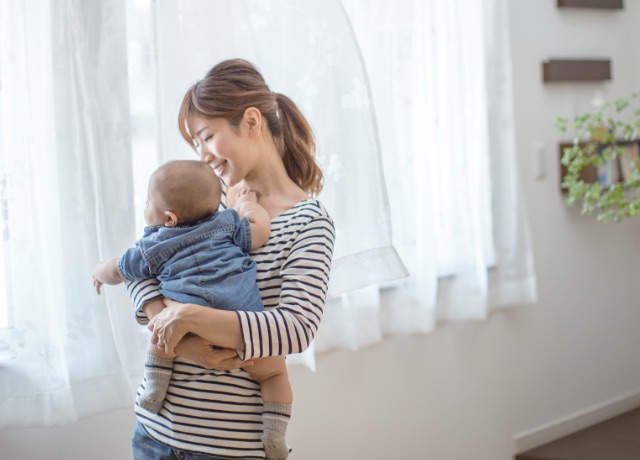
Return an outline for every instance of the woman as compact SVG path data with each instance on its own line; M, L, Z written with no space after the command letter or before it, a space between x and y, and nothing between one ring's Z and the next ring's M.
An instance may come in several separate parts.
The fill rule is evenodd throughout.
M134 458L191 458L196 459L265 458L261 440L263 419L288 421L289 414L284 411L264 412L258 384L241 367L250 366L256 358L303 352L311 342L320 324L326 295L335 234L332 220L319 201L310 198L321 190L322 174L314 158L314 140L309 124L294 103L285 96L271 92L258 70L246 61L236 59L219 63L187 91L180 110L179 124L182 135L228 187L226 195L230 207L238 189L252 189L272 219L270 240L251 254L258 267L257 281L265 308L263 312L226 311L160 299L154 279L128 287L136 306L136 316L141 323L148 322L158 346L170 354L177 353L171 385L159 414L151 414L136 404L138 422L133 438Z

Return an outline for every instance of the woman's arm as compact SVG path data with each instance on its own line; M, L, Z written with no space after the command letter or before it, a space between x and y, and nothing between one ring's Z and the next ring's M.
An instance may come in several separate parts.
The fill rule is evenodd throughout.
M221 371L234 370L242 367L245 368L254 364L251 360L247 361L243 361L238 357L237 353L234 349L224 348L215 348L212 343L196 335L187 335L181 339L175 348L175 352L180 356L194 362L207 369L215 369Z
M147 318L151 319L161 312L165 307L163 301L163 297L158 297L146 303L142 307L142 311Z
M216 349L211 342L197 336L188 336L182 338L175 346L175 353L208 369L214 369L222 371L236 369L252 365L254 361L243 361L239 359L235 349ZM138 283L129 283L127 287L136 308L136 317L139 323L146 324L165 309L164 300L158 289L158 284L156 280L151 279ZM152 336L152 342L156 344L157 338Z
M335 238L335 230L332 220L325 214L312 219L298 235L286 261L281 270L282 284L278 307L262 312L236 311L239 318L244 347L240 356L244 359L299 353L307 349L314 338L322 318L328 287L331 262Z
M168 354L174 354L174 348L186 334L190 332L199 336L218 347L237 349L241 349L243 345L240 324L236 312L205 307L193 304L184 304L164 298L164 304L166 308L149 322L148 328L152 331L154 336L153 341Z
M166 300L167 308L150 323L149 327L158 338L158 344L164 346L166 352L171 353L178 342L186 333L192 332L219 346L238 349L239 358L246 359L302 352L308 347L315 335L321 319L328 286L329 274L335 234L333 224L327 216L313 218L299 233L281 270L282 288L278 307L264 312L230 311L217 310L190 304L182 304Z

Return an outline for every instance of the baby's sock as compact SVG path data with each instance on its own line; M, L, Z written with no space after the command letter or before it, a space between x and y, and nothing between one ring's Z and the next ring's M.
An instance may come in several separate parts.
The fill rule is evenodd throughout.
M149 354L146 359L144 376L145 378L145 387L142 391L138 400L138 404L146 410L155 414L159 412L167 392L172 372L173 364L173 360L158 358Z
M287 427L291 413L292 404L272 403L266 402L263 406L263 434L262 439L267 460L283 460L287 459L289 451L288 445L286 444L285 437Z

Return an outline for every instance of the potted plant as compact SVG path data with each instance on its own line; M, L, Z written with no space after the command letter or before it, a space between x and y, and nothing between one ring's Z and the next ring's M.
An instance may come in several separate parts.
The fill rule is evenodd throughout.
M573 141L563 148L561 163L566 169L560 186L567 195L565 202L570 206L578 202L582 203L581 215L596 214L599 221L607 222L620 222L623 218L636 217L640 212L640 194L634 193L640 189L640 170L637 152L640 129L640 92L623 98L601 104L589 112L576 116L571 120L561 117L556 120L556 127L559 132L572 133Z

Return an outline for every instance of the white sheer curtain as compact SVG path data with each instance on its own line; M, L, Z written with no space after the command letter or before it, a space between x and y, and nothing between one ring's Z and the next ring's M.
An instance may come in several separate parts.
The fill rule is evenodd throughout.
M139 236L147 176L163 160L193 155L176 130L178 108L185 89L222 58L243 57L258 65L273 89L296 100L314 127L326 182L321 198L337 222L337 237L330 298L315 346L318 351L338 346L356 348L381 339L385 333L429 331L440 318L482 318L490 308L533 301L535 282L525 216L516 175L504 0L445 0L385 2L381 0L345 0L347 15L339 0L192 0L127 2L116 0L97 2L37 0L0 3L0 172L4 226L3 248L10 328L1 332L0 340L9 343L18 357L0 363L0 427L66 423L91 413L130 404L142 370L146 331L135 324L124 288L109 288L105 298L92 291L91 274L96 261L121 252ZM313 367L313 350L295 359ZM409 279L395 247L412 273Z
M177 132L177 113L186 88L205 75L208 69L223 59L241 57L257 65L273 91L284 93L296 102L308 118L315 132L319 160L325 173L325 187L320 197L336 222L337 234L329 292L337 309L344 303L339 295L353 290L406 276L407 272L391 242L391 223L368 81L350 25L339 1L294 0L213 2L205 0L184 0L177 2L151 2L154 35L150 47L153 51L157 84L156 112L158 116L158 150L163 161L181 156L192 157L193 153ZM314 368L314 350L312 346L307 352L289 358L289 363L302 363Z
M95 2L37 0L33 2L1 2L0 103L2 108L0 154L3 189L3 223L7 228L3 242L10 329L3 329L1 340L8 342L18 357L0 364L0 427L63 424L92 413L130 404L142 370L146 331L135 324L124 288L108 288L106 297L96 296L90 278L96 261L121 252L137 238L141 224L135 204L141 204L148 173L166 159L194 155L178 135L176 114L185 89L221 59L241 56L259 65L275 91L286 93L299 103L313 124L318 140L318 153L326 174L326 188L322 196L339 226L331 290L333 295L407 275L391 243L389 212L366 79L348 23L337 0L323 4L312 1L204 1L148 2L141 0L126 5L122 0ZM313 353L301 359L312 366ZM131 41L125 41L128 22Z
M369 74L381 143L383 164L390 198L394 241L412 276L383 290L373 287L344 296L341 303L328 309L316 345L317 350L337 347L356 348L378 340L386 333L430 331L440 320L485 318L491 309L534 302L536 297L536 283L526 213L517 175L512 100L506 0L441 0L388 2L381 0L343 0L352 24Z
M145 335L132 318L130 303L124 289L112 289L99 298L93 290L91 279L94 265L102 258L119 253L131 244L135 237L133 211L124 4L121 0L95 2L36 0L25 2L0 2L0 108L0 173L3 185L4 256L10 329L3 329L1 339L11 346L17 358L0 363L0 428L63 424L83 416L132 404L143 360Z
M317 141L318 159L325 173L325 187L320 197L327 206L337 224L337 238L331 277L331 294L336 295L357 288L405 276L406 272L391 243L389 211L366 76L350 26L338 1L292 0L213 2L206 0L183 0L176 2L152 2L155 29L154 42L158 88L157 111L159 115L159 150L163 161L183 155L193 157L193 153L176 130L178 109L187 88L217 62L227 58L242 57L258 66L272 90L286 94L298 104L312 124Z

